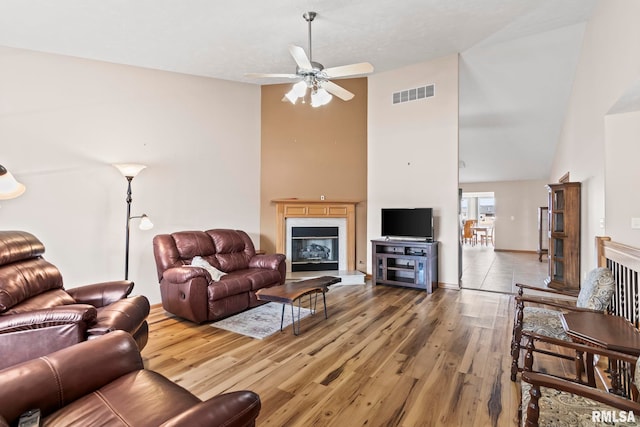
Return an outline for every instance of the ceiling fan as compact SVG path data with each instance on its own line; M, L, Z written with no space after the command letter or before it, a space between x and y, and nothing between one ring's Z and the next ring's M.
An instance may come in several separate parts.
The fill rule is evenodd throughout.
M302 17L308 22L308 37L309 41L308 56L302 47L290 45L289 50L297 65L295 74L280 74L248 73L244 76L251 78L286 78L299 80L285 96L282 101L287 100L295 104L298 98L304 99L309 88L311 92L311 106L316 107L327 104L331 100L333 95L345 101L352 100L354 94L331 81L331 79L364 74L373 72L373 66L366 62L328 68L325 69L323 65L312 60L311 31L311 23L318 14L315 12L305 12Z

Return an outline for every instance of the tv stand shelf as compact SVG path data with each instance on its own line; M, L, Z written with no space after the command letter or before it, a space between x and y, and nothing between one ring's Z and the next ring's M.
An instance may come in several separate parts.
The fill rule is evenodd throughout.
M382 284L395 285L423 289L430 293L438 286L438 242L433 242L409 240L378 239L372 241L372 257L373 285Z

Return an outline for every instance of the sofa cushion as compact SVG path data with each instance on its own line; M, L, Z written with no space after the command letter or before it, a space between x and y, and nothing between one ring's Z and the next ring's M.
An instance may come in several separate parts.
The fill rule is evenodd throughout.
M249 279L251 283L251 289L254 291L265 287L269 287L278 284L280 281L280 274L278 270L271 270L256 268L250 268L242 271L245 277Z
M232 272L222 277L220 281L209 284L208 289L208 296L209 300L217 300L242 293L246 293L250 291L252 285L250 280L241 272Z

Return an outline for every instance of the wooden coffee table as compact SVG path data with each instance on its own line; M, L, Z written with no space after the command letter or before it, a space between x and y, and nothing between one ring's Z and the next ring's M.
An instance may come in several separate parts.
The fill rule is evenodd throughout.
M309 307L312 314L315 314L318 294L322 294L324 307L325 319L328 318L327 314L326 299L325 295L328 290L329 285L341 282L341 278L330 276L322 276L316 278L298 281L279 286L261 289L256 292L257 299L263 301L275 302L282 303L281 332L283 328L284 313L286 304L291 305L292 319L292 326L294 335L299 335L300 329L300 314L301 300L303 296L309 295ZM297 327L294 313L294 304L297 299L298 303L298 312ZM312 309L311 298L313 294L316 298Z

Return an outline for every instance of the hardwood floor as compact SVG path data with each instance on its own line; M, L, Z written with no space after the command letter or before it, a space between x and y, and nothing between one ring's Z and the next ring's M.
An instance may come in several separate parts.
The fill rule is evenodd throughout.
M512 303L510 295L472 290L439 289L429 296L424 291L383 286L356 285L352 286L332 286L327 295L329 319L325 320L321 314L302 320L301 336L293 336L290 328L263 340L257 340L214 328L206 324L198 325L170 316L157 306L151 310L149 343L142 352L147 367L163 374L203 399L231 390L250 389L261 395L262 406L258 426L511 426L516 424L519 393L516 384L509 381Z

